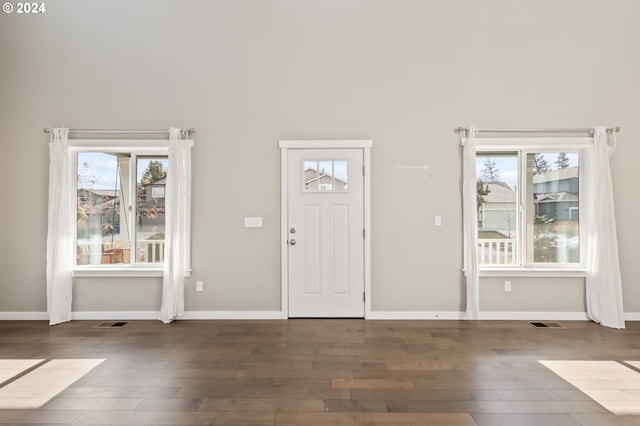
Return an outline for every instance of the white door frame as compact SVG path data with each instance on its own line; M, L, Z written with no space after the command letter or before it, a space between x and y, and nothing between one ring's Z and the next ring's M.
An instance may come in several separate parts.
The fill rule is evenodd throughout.
M364 277L365 299L365 319L371 316L371 254L370 249L371 245L370 208L370 151L372 147L372 140L279 140L279 146L281 153L281 311L282 319L288 319L289 306L288 255L288 149L362 149L364 165L364 227L365 231L364 248Z

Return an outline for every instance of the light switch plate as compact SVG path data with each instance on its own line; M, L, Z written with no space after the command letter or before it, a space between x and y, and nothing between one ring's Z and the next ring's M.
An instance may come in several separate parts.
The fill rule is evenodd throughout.
M441 216L435 216L435 218L434 222L435 226L441 226L442 224L442 220Z
M262 227L262 217L245 217L244 220L244 227L247 228L257 228Z

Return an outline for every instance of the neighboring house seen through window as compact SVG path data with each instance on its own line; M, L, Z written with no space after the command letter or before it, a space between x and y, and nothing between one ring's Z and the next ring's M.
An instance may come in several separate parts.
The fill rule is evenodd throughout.
M509 151L488 151L478 150L476 158L478 225L478 257L480 266L488 267L517 266L523 267L538 266L579 266L583 263L581 254L580 211L580 152L574 148L574 152L520 149Z
M93 266L102 265L161 264L164 260L165 219L165 206L164 193L169 159L165 148L156 152L116 149L86 150L80 149L74 153L77 170L77 183L75 189L77 196L76 241L76 266L86 265Z

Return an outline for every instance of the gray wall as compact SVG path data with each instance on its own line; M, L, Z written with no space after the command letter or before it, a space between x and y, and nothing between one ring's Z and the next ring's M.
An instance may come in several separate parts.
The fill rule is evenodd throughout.
M193 277L187 281L186 308L191 311L280 310L280 182L279 139L372 139L372 302L374 311L460 311L465 305L461 273L461 153L453 129L460 125L508 127L586 127L598 124L622 125L613 162L619 239L626 311L640 313L638 200L640 112L640 3L634 0L444 1L377 0L259 1L54 1L43 15L0 14L0 174L1 181L0 312L45 311L45 249L47 220L48 140L41 128L59 125L84 128L165 128L171 126L196 128L193 169ZM495 311L583 311L584 293L581 279L514 279L514 292L504 293L501 278L481 280L481 309ZM75 311L158 310L160 297L160 279L76 279ZM243 216L263 216L264 228L244 229ZM205 293L194 292L194 281L205 280ZM433 227L433 216L442 215L443 227Z

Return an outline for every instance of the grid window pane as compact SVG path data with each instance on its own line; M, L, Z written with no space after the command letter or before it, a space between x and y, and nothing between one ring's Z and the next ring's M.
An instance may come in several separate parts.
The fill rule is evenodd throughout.
M348 191L348 160L307 160L303 162L303 192L344 192Z
M579 202L580 197L579 178L579 165L580 155L576 152L540 152L527 154L527 185L530 196L527 205L527 229L529 237L527 247L527 259L535 263L580 263Z
M136 166L137 174L137 198L136 209L137 215L135 228L136 232L136 263L162 263L164 259L165 221L165 191L168 162L168 156L154 156L152 157L138 157Z
M517 212L518 200L517 184L518 180L518 157L516 152L507 154L478 154L476 158L477 187L478 229L478 256L480 265L510 265L518 263L518 216Z
M129 171L130 155L100 152L78 152L77 157L77 207L76 230L76 265L83 265L122 264L130 262L131 241L128 230L129 214L127 209L129 181Z

